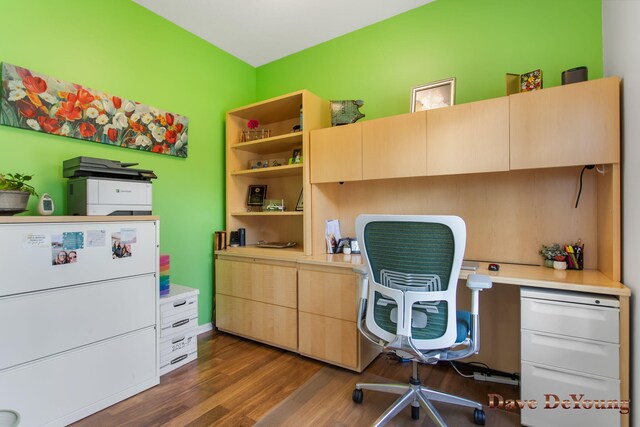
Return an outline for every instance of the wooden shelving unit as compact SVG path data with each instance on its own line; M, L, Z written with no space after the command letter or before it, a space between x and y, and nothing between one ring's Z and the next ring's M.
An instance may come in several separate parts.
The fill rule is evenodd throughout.
M305 90L303 90L232 110L227 113L226 158L227 182L226 191L227 213L227 233L244 227L246 231L246 245L253 245L260 241L296 241L296 252L301 255L311 251L310 213L295 210L301 191L304 198L303 206L310 206L311 202L307 153L309 152L309 130L330 126L330 103ZM267 185L266 199L283 199L287 210L283 212L247 212L248 189L250 185ZM248 120L258 120L260 129L270 130L270 137L251 141L242 141L242 131L247 130ZM267 161L276 159L285 164L281 166L253 169L249 169L251 160ZM302 163L288 164L294 149L302 149Z

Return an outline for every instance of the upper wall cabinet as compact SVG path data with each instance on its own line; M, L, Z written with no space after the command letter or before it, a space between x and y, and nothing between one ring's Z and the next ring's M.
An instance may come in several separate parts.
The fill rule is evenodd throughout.
M474 173L505 171L509 170L509 101L508 97L492 99L432 110L427 111L427 175L440 175Z
M427 174L426 130L427 120L426 111L422 112L406 114L362 122L362 138L363 180L423 176Z
M521 169L595 164L618 163L620 155L619 86L619 78L612 77L578 83L510 96L510 169Z
M355 181L362 180L362 122L348 125L315 130L311 132L310 153L312 161L310 165L310 181L314 184L322 183Z

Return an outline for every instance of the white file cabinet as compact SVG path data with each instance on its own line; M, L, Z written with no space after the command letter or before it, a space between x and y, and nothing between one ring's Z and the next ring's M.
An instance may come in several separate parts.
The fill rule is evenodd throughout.
M136 394L159 383L158 350L158 267L159 221L152 217L0 217L0 406L18 411L23 426L64 426ZM119 258L113 256L113 245L116 239L129 241L132 256ZM75 254L74 262L55 263L62 251Z
M199 290L171 283L169 294L160 298L160 322L161 326L160 359L160 375L163 375L179 367L197 359L198 298Z
M521 400L538 400L537 409L523 409L521 413L521 424L528 426L620 426L620 410L612 408L620 403L619 352L619 301L615 297L575 292L521 288ZM604 404L612 409L595 409ZM562 400L571 402L564 405L570 408L563 408Z

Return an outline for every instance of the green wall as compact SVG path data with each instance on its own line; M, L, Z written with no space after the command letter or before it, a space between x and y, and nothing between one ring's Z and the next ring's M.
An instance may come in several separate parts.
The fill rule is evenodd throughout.
M532 3L519 0L438 0L424 6L257 68L257 93L260 100L301 89L307 89L326 99L363 99L366 103L361 110L369 119L409 112L411 88L449 77L456 77L456 104L505 95L505 72L523 73L539 68L543 70L543 86L548 87L559 85L561 71L586 64L591 79L602 77L602 61L601 0L540 0Z
M308 89L326 99L364 99L367 119L409 112L410 88L444 78L456 76L456 104L504 95L504 73L543 69L545 87L559 85L561 70L587 64L590 78L602 77L601 0L541 0L533 3L514 0L440 0L255 69L129 0L67 0L55 3L49 0L1 0L4 19L0 25L0 60L190 117L189 158L181 159L0 126L0 171L33 173L37 191L50 193L56 204L56 216L65 213L65 181L62 177L62 160L82 155L139 163L142 168L154 170L159 177L154 183L154 213L161 216L161 251L172 255L171 281L200 289L200 324L211 321L212 232L224 228L224 114L225 110L301 89ZM32 197L29 214L34 214L36 199Z
M48 192L55 201L57 215L65 214L65 181L62 177L62 161L80 155L140 163L140 168L151 169L160 177L153 183L154 213L161 217L161 252L171 254L171 274L173 282L200 289L199 323L209 323L211 316L212 252L212 232L224 228L224 111L255 101L256 79L254 68L128 0L91 1L83 0L52 1L48 0L2 0L2 22L0 26L0 60L186 116L190 118L188 158L184 159L116 147L7 127L0 127L0 171L32 173L38 193ZM30 214L35 214L36 199L31 197Z

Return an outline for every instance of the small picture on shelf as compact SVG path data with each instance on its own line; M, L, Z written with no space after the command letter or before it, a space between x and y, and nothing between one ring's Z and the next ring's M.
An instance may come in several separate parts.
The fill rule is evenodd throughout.
M267 185L249 185L247 204L249 206L263 206L266 195L267 189Z
M298 211L302 211L304 210L303 203L303 191L302 189L298 199L295 210Z
M254 160L250 160L249 163L249 169L253 169L264 168L269 167L269 162L265 160L260 160L256 159Z
M294 149L292 153L292 156L289 161L289 164L297 164L302 162L302 149L300 148L298 149Z

